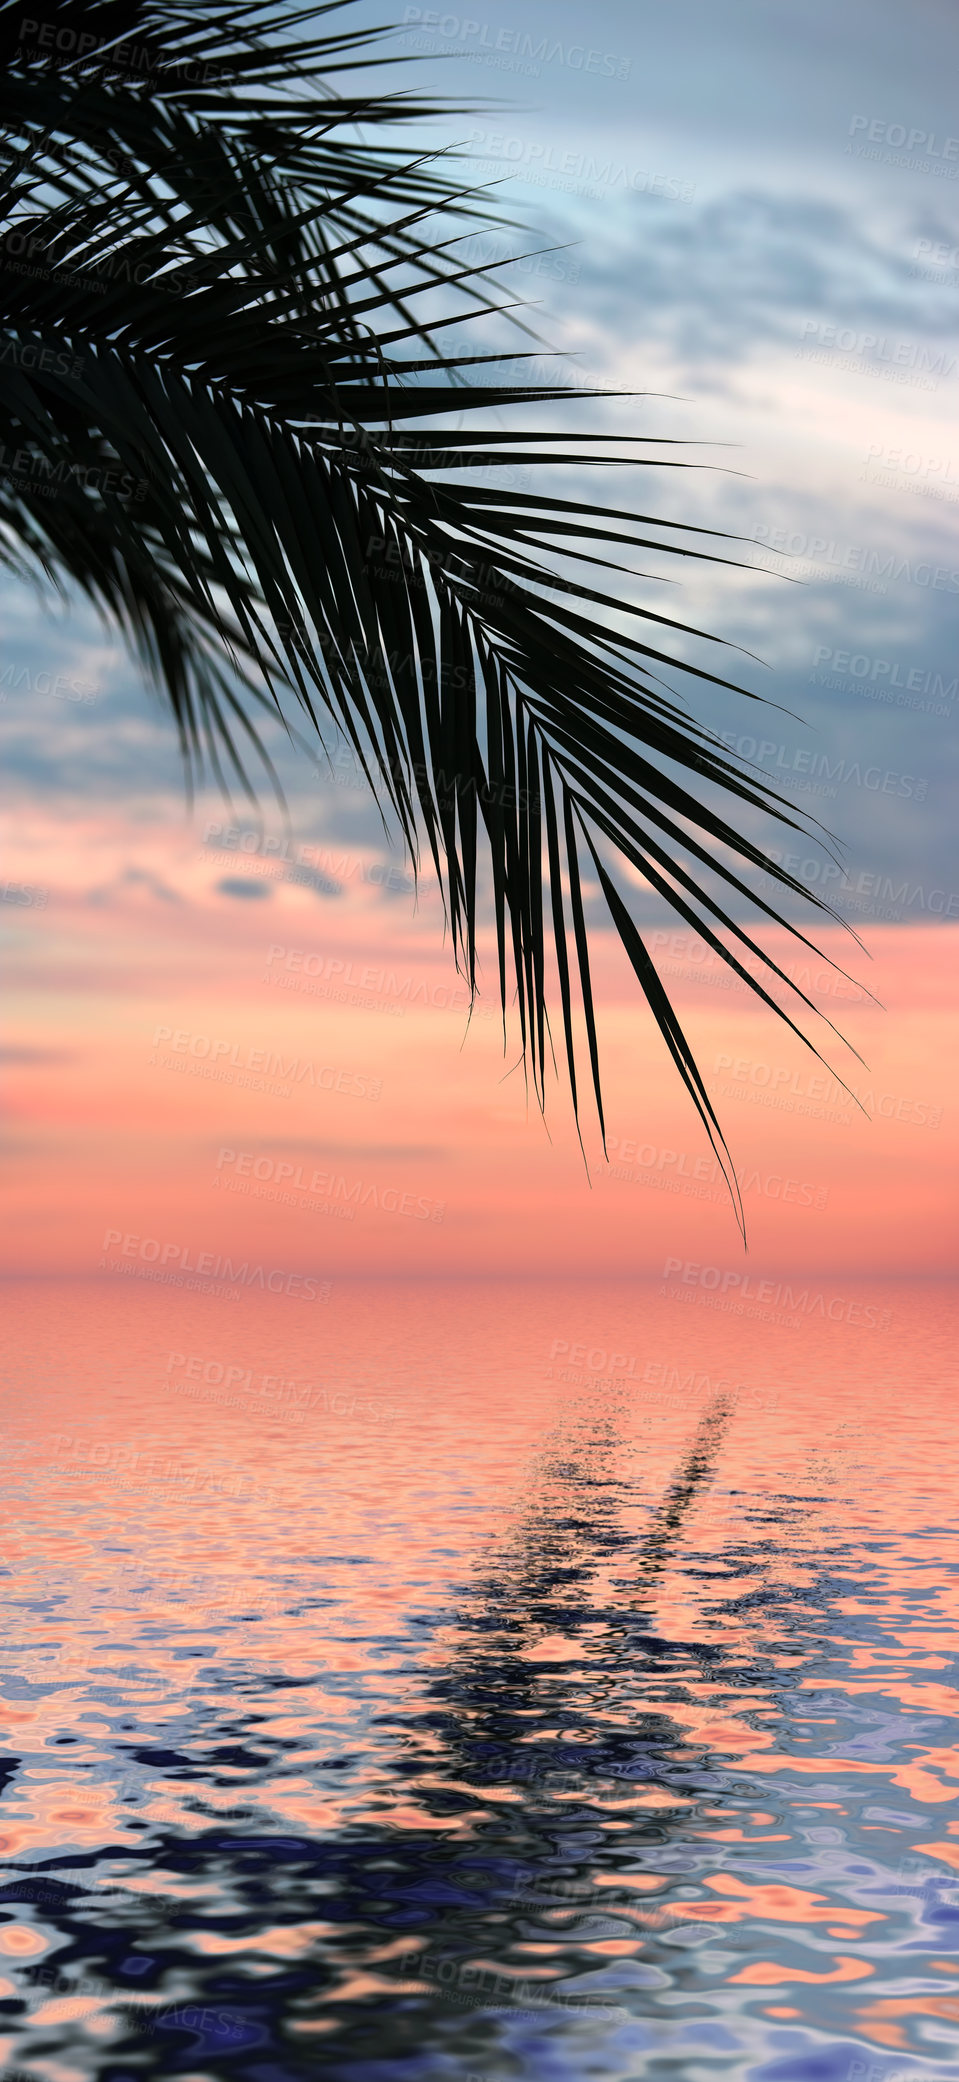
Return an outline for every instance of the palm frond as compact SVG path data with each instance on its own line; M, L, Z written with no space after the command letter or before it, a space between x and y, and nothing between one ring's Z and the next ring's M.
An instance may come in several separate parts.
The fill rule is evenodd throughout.
M631 598L637 558L668 552L715 563L737 539L618 506L476 482L493 465L565 472L573 466L689 467L673 444L488 424L489 417L568 398L569 385L495 381L500 356L445 344L451 329L505 310L491 268L464 266L456 253L471 224L503 221L458 175L458 160L355 137L451 112L428 99L342 90L345 76L393 58L377 31L315 26L341 10L101 4L59 9L57 23L105 39L92 54L11 44L22 9L6 0L0 18L8 56L0 150L0 557L82 589L133 648L170 705L186 760L248 783L242 744L261 745L256 716L295 714L344 733L418 868L424 842L440 884L457 962L475 994L481 871L491 880L503 1018L514 1004L525 1062L541 1107L553 1048L547 1003L557 990L574 1113L580 1119L576 1029L582 1019L600 1128L605 1136L583 868L599 890L649 1008L737 1197L729 1153L687 1040L614 875L617 861L666 901L794 1031L800 1030L742 956L792 991L796 987L726 906L745 897L770 921L786 923L742 878L761 867L789 894L836 915L735 826L736 812L773 811L794 831L810 832L760 775L732 759L661 683L665 667L697 686L750 691L663 645L700 632ZM726 810L692 789L710 783Z

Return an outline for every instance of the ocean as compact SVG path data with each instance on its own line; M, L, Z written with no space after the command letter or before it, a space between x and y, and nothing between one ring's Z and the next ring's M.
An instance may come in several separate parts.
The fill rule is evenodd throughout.
M747 2077L758 2082L916 2082L959 2073L959 1826L957 1749L955 1293L939 1283L817 1279L724 1287L683 1266L661 1281L334 1281L315 1295L120 1279L8 1282L0 1715L0 2064L40 2082L235 2075L256 2082L513 2082L513 2078Z

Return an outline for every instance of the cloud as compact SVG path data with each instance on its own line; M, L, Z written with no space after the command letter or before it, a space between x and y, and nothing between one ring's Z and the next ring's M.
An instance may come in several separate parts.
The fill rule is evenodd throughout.
M796 347L804 318L887 335L896 343L952 342L956 325L950 291L917 279L915 253L920 237L955 242L935 212L917 213L897 245L867 229L849 210L819 199L739 191L680 212L666 204L636 206L627 221L629 264L611 246L587 263L583 305L595 319L605 318L608 339L658 342L680 366L694 372L700 389L722 390L724 369L749 361L772 342Z
M30 1066L56 1063L77 1060L77 1050L21 1044L0 1044L0 1063L24 1066Z
M185 901L180 894L161 878L149 871L131 865L110 882L88 892L87 903L98 907L110 905L120 893L132 888L143 889L163 903L180 905Z
M341 1142L295 1138L247 1138L243 1146L272 1155L283 1153L339 1159L370 1159L443 1160L451 1154L445 1146L431 1144L396 1142ZM215 1145L218 1151L222 1144L222 1138Z
M217 891L233 899L245 901L269 899L273 893L267 881L258 878L235 876L227 876L219 880L215 886Z
M342 894L343 885L327 874L308 865L297 865L287 869L284 879L296 885L309 887L319 894L330 896L338 896Z

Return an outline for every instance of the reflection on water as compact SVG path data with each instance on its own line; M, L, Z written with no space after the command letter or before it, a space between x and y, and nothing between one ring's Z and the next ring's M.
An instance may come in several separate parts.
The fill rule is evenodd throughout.
M15 1352L5 1392L2 1680L0 1684L0 2059L4 2071L59 2082L167 2075L447 2082L447 2078L753 2076L772 2082L894 2082L959 2073L959 1824L953 1802L955 1420L945 1291L884 1288L877 1307L805 1320L798 1334L685 1308L644 1287L343 1287L321 1313L277 1302L65 1285L14 1289Z

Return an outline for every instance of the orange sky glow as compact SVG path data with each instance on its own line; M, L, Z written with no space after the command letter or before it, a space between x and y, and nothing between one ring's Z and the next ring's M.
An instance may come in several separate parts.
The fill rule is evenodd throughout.
M743 1270L738 1234L715 1161L612 934L597 937L594 970L607 1100L610 1164L604 1163L587 1092L583 1107L588 1179L561 1081L553 1086L545 1131L512 1044L504 1065L491 944L487 950L488 989L466 1034L466 996L443 942L439 901L425 880L419 899L358 875L330 899L255 864L269 894L239 903L216 889L227 865L180 822L137 826L100 812L83 822L26 822L9 873L42 898L6 907L7 971L16 988L8 1028L7 1092L13 1120L8 1185L18 1205L5 1250L9 1271L97 1275L108 1233L168 1246L203 1254L249 1254L313 1275L660 1274L668 1257ZM817 945L881 1000L881 1010L783 935L769 943L865 1060L863 1068L818 1019L807 1020L828 1069L683 934L650 936L732 1148L747 1218L751 1269L940 1275L952 1265L957 1129L946 1076L959 982L956 926L864 924L867 956L839 929L820 930ZM863 1098L870 1121L840 1091L836 1072Z

